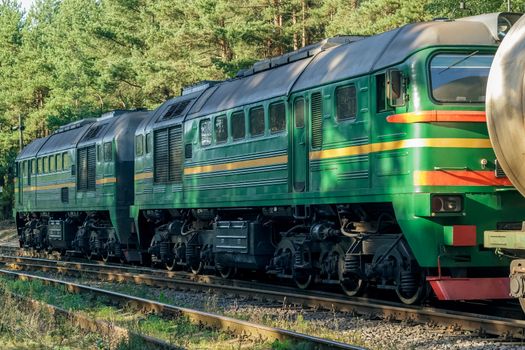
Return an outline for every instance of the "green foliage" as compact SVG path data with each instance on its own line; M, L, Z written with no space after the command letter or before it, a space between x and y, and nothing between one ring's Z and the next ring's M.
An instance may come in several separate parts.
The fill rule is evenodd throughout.
M82 118L99 115L108 110L119 108L131 109L141 107L154 108L170 97L178 95L182 87L204 80L217 80L235 76L236 72L259 60L284 53L337 34L369 35L392 29L408 23L443 16L452 18L506 9L506 1L478 0L465 0L466 9L459 9L459 0L219 0L36 0L28 12L24 13L18 0L0 0L0 174L9 183L0 194L0 218L9 215L13 194L11 167L18 148L18 116L22 114L25 127L25 144L37 137L44 137L61 125ZM525 0L513 0L513 10L523 10Z

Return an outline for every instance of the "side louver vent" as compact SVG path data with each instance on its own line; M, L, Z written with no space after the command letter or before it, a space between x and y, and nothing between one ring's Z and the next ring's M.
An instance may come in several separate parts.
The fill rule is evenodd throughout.
M312 148L321 148L323 140L322 133L323 132L322 128L323 124L322 97L320 92L317 92L311 95L311 109L312 127L311 125L312 131Z
M496 158L495 163L495 177L498 178L503 178L507 177L503 169L502 169L500 164Z
M164 183L168 181L168 128L163 130L158 130L154 132L154 182L159 183Z
M92 146L84 148L78 150L78 164L77 189L80 191L94 191L96 188L96 159L95 146Z
M169 131L169 147L170 151L169 162L169 182L182 183L182 161L183 157L182 134L182 129L180 125L179 126L170 128Z
M165 129L154 131L154 182L159 183L166 183L170 182L181 183L182 181L182 129L180 125Z

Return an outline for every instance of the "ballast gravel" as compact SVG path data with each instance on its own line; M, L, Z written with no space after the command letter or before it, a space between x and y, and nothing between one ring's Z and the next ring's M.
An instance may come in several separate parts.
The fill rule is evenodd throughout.
M420 324L409 321L400 322L380 319L372 315L357 315L349 313L314 309L249 298L217 293L213 291L183 291L124 283L103 282L91 279L82 279L53 275L53 277L151 299L183 307L217 313L261 324L288 329L312 335L357 345L369 349L435 349L452 350L471 349L504 350L525 349L525 342L518 342L490 337L483 337L476 332L465 331L434 324ZM30 272L39 275L51 276L50 274Z

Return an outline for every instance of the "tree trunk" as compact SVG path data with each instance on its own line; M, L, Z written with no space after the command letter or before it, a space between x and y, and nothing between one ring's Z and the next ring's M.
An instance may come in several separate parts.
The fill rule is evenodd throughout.
M302 46L300 47L305 47L307 42L306 35L306 0L302 0L301 2L302 8Z
M298 41L299 41L299 37L296 26L297 24L297 18L295 10L296 9L292 10L292 24L294 29L293 30L293 48L294 50L298 50L299 46Z

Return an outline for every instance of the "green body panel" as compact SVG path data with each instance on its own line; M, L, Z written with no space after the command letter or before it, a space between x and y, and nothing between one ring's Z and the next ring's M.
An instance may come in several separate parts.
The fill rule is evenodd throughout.
M475 149L461 146L447 147L417 141L431 139L459 139L467 143L469 138L488 143L486 123L390 123L385 119L388 115L416 111L443 110L484 110L483 104L440 104L432 101L429 91L428 59L437 52L457 51L469 53L475 50L494 52L495 47L473 47L457 48L439 47L425 49L414 53L403 62L396 65L408 78L408 102L405 106L384 111L377 111L376 75L384 72L377 72L276 99L242 107L247 113L251 107L262 105L266 108L272 102L285 100L287 108L287 131L271 135L267 126L265 136L250 138L246 125L247 139L239 142L232 142L230 122L228 143L201 147L199 140L199 119L183 122L184 133L183 144L192 146L192 158L184 160L183 184L155 184L152 177L153 153L138 157L135 166L135 203L130 212L136 223L143 209L288 206L350 203L391 203L403 233L421 267L437 267L439 258L442 267L472 267L507 266L509 262L495 256L493 251L483 249L483 231L496 228L498 222L516 222L524 219L525 200L509 186L430 186L414 183L418 171L442 171L463 169L470 171L493 171L495 156L490 146ZM335 88L353 83L357 91L357 118L339 122L335 119ZM458 215L431 217L430 193L461 194L465 197L465 210ZM446 247L444 240L444 225L477 225L478 244L473 247ZM318 91L323 91L322 149L312 149L312 121L310 105L311 94ZM307 99L304 129L295 129L293 103L298 96ZM297 191L293 185L302 181L306 182L305 191ZM228 117L239 108L227 112ZM264 114L268 127L268 113ZM484 167L482 159L488 160Z

